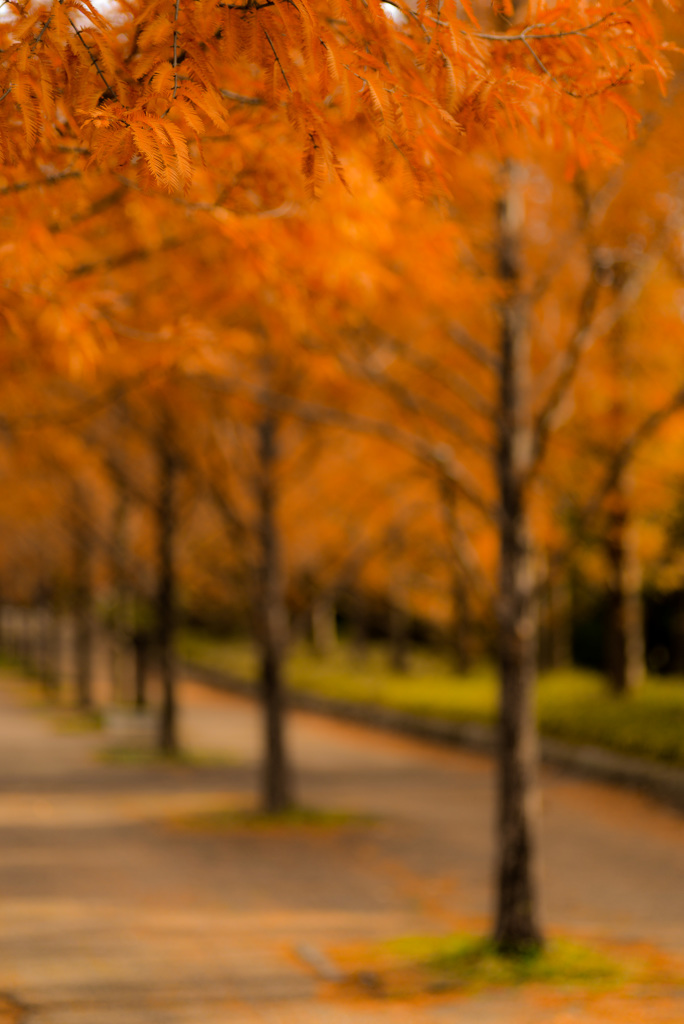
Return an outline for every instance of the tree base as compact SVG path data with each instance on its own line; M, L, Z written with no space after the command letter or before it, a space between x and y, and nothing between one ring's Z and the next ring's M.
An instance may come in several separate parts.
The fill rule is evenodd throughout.
M545 940L541 934L535 932L529 933L513 932L509 933L500 929L495 935L493 940L494 946L499 955L511 958L522 958L535 956L545 949Z

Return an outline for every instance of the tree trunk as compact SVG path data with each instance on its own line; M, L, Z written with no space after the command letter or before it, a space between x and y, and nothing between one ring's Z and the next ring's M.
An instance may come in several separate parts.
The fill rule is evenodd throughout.
M3 632L4 648L8 655L12 658L16 658L17 652L16 608L16 605L5 605L3 614L4 622Z
M448 641L448 650L455 674L459 676L467 675L472 667L473 654L472 633L472 620L469 593L469 580L465 564L464 535L458 519L457 493L451 481L442 479L439 484L439 498L446 536L451 553L452 570L451 589L451 617Z
M606 550L610 573L607 634L607 671L611 687L615 693L623 695L633 692L643 681L646 675L645 664L643 607L641 591L641 574L634 530L629 511L629 502L622 482L611 497L606 535Z
M573 662L573 595L570 581L565 574L561 575L557 574L550 578L549 583L550 640L549 645L550 667L557 669L569 667Z
M55 693L55 695L59 695L62 677L62 625L60 608L53 596L50 612L50 637L49 644L50 652L52 681Z
M406 544L402 522L392 528L388 537L388 554L392 564L390 575L388 596L389 602L388 628L389 646L389 664L392 671L398 674L407 674L409 670L409 620L405 610L407 591L406 571L402 563Z
M679 589L674 596L674 605L670 621L670 646L672 653L672 671L677 675L684 676L684 589Z
M354 588L351 593L349 633L349 648L350 660L353 667L357 667L361 665L367 660L369 647L368 603L365 593Z
M452 599L452 621L450 635L451 642L450 646L453 669L457 676L467 676L472 668L472 626L466 581L460 567L456 566L454 570L451 595Z
M144 631L135 631L133 638L134 676L134 703L137 710L144 710L147 706L147 684L149 661L149 635Z
M267 413L258 428L259 473L257 478L258 528L260 555L257 585L257 620L260 666L260 681L265 727L262 779L262 805L265 813L279 813L292 806L291 778L285 743L283 662L287 638L286 617L277 513L276 471L278 462L278 421L272 414Z
M38 608L39 652L39 671L47 695L54 699L56 695L57 685L57 678L55 670L54 651L54 612L48 591L43 596Z
M32 669L33 665L33 625L32 610L30 605L25 605L22 609L22 642L23 648L22 659L24 664L28 669Z
M174 755L178 750L177 713L174 647L176 616L175 543L177 520L175 499L177 467L173 449L172 436L173 425L169 411L164 407L161 411L157 444L158 466L158 491L156 507L157 530L156 644L162 695L159 724L159 746L162 753L168 756Z
M334 594L324 590L315 591L311 605L311 638L312 650L317 657L324 658L329 656L336 650L338 643L336 612Z
M73 644L76 698L77 707L82 710L92 709L93 659L94 638L93 607L93 543L89 523L88 505L87 496L81 487L77 487L74 496L75 506L72 526L74 595L73 602Z
M11 611L12 654L17 661L21 662L23 654L22 610L20 605L14 604Z
M409 674L409 648L408 625L407 617L402 607L392 602L389 609L390 668L397 674Z
M109 635L109 667L111 696L114 701L125 699L126 683L125 679L126 671L124 664L126 653L127 626L125 614L128 583L127 564L127 528L129 509L129 497L124 485L123 474L117 465L113 477L118 490L116 503L113 510L111 525L109 568L112 594L112 602Z
M539 583L540 595L543 603L540 612L539 666L544 670L565 668L572 664L572 593L567 574L557 570L552 572L547 569L543 583Z
M498 880L495 937L499 949L510 954L539 947L543 942L539 918L538 863L539 800L537 731L534 704L537 634L534 566L528 514L527 477L532 465L532 433L529 400L530 351L527 302L522 290L519 239L524 213L517 187L517 167L507 168L505 189L499 207L499 250L500 274L508 293L501 307L501 351L498 480L501 506L500 519L499 646L501 685L499 744Z
M606 667L610 685L615 693L624 695L634 691L645 678L645 651L643 611L641 591L641 576L635 528L631 513L632 498L630 472L624 466L606 500L607 514L605 546L609 570L608 617L606 636ZM630 410L640 398L633 390L633 369L629 358L627 325L624 317L617 321L608 337L608 351L612 364L613 392L609 425L610 436L619 444L630 432ZM613 268L612 286L617 299L625 285L626 268L620 263Z

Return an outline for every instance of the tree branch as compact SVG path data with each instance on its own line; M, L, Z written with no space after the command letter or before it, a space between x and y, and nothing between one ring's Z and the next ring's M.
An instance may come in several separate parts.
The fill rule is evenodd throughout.
M81 171L69 171L45 177L36 181L14 183L0 189L0 196L23 191L35 187L55 185L65 180L81 178Z
M47 225L47 230L51 233L56 233L62 230L66 227L71 227L82 223L115 205L125 194L126 190L123 188L119 188L95 200L87 210L74 214L66 223L62 223L55 221Z
M107 93L112 99L116 99L116 92L107 80L101 68L93 51L84 38L82 34L82 30L78 29L70 17L68 17L68 21L76 35L89 54L92 64L95 68L97 73L104 85Z
M378 437L411 454L430 469L453 483L467 500L489 517L498 517L498 508L486 500L468 471L456 457L451 446L445 443L435 443L395 425L368 417L271 391L240 380L239 384L204 376L204 385L229 394L246 394L256 402L281 413L286 413L305 421L338 426L367 435Z
M187 245L188 238L168 238L158 248L152 249L138 248L95 262L80 265L74 268L69 275L71 279L89 274L95 271L117 269L139 260L143 260L158 253Z
M498 374L500 370L500 361L499 357L473 338L464 328L456 324L452 324L448 330L448 335L451 341L459 347L481 365Z
M405 345L393 338L391 342L393 349L416 369L432 380L437 382L470 407L470 409L490 421L494 420L496 413L494 406L475 390L465 378L456 377L448 372L443 364L410 347Z
M431 420L477 452L489 459L494 455L494 447L474 432L463 420L424 396L418 395L387 373L373 368L367 361L347 360L341 355L342 364L346 370L374 384L389 395L403 408L420 417Z
M587 505L582 518L590 518L597 513L603 501L618 482L624 471L645 442L674 415L684 408L684 383L671 397L666 404L646 417L634 430L617 452L612 460L604 479Z
M559 30L554 32L535 31L540 25L533 25L516 35L505 33L492 33L468 32L464 30L463 34L471 35L480 39L498 42L518 42L527 43L527 40L561 39L584 34L603 24L616 15L618 11L611 11L595 21L570 29ZM620 7L626 7L631 5L634 0L624 0Z
M276 61L281 71L283 78L288 89L291 93L291 87L282 65L282 64L269 34L267 30L262 26L264 33L274 55Z
M259 97L253 97L247 96L233 92L227 89L219 89L221 96L231 101L242 104L256 106L263 105L263 100Z
M592 273L581 302L578 328L564 351L556 378L533 426L533 447L530 470L527 475L528 481L533 477L544 457L559 409L576 378L582 356L598 338L608 333L638 300L642 293L651 269L660 256L662 246L658 245L636 266L628 276L616 299L595 316L605 268L601 268L594 258Z
M178 53L177 49L178 39L178 24L180 5L180 0L176 0L175 5L175 18L174 25L173 48L173 58L174 80L172 99L175 100L176 98L178 86L178 76L177 72L178 60Z
M494 592L490 581L481 566L478 555L467 534L460 522L455 505L455 497L453 487L447 480L440 481L439 494L444 523L452 554L458 563L462 572L473 587L488 601L492 601L494 597Z

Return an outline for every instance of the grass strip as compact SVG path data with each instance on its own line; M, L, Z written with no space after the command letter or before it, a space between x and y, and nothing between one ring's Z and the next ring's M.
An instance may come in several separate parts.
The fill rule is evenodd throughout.
M659 951L642 946L620 948L586 943L565 937L554 937L541 949L515 955L504 955L498 951L492 939L467 933L445 935L401 937L378 943L367 943L335 951L335 959L345 972L347 985L384 997L401 998L455 991L470 994L486 989L505 989L528 985L541 985L562 990L602 991L625 990L632 986L643 988L656 986L681 987L683 982L677 964Z
M270 813L244 808L228 808L198 813L175 818L173 824L182 828L201 831L218 832L241 830L272 831L290 831L346 828L352 826L367 826L377 821L373 817L342 811L325 810L297 806L281 812Z
M684 682L679 678L650 677L637 692L625 698L612 694L601 674L581 669L568 669L542 674L538 685L537 703L541 734L581 745L588 744L684 768ZM444 658L428 650L413 651L410 674L398 675L389 669L387 652L376 645L362 663L353 663L345 646L326 659L317 658L302 645L293 650L288 663L288 684L295 691L459 722L495 723L499 692L495 669L490 665L477 666L469 676L457 676ZM256 662L249 643L241 640L220 640L197 633L185 633L181 639L181 653L187 660L252 681L256 676Z

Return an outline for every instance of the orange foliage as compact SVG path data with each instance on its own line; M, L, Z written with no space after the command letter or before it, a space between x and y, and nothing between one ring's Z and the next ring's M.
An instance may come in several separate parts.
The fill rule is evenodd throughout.
M632 126L634 111L613 86L640 81L645 70L653 71L662 84L668 75L659 26L649 2L534 2L524 20L502 28L499 15L482 3L407 4L402 0L337 0L328 4L299 0L245 0L240 3L121 0L102 9L85 0L7 4L0 25L0 44L4 55L0 73L0 142L7 189L24 188L26 173L52 181L80 174L91 161L115 173L127 171L140 186L179 191L189 188L195 170L208 165L220 189L232 187L230 160L225 164L213 148L212 137L224 135L229 149L242 149L243 137L272 130L296 138L309 191L316 194L327 175L345 178L338 154L343 124L362 118L378 140L377 166L384 171L398 153L420 189L431 189L442 177L442 167L480 136L493 142L502 124L523 125L550 141L571 140L581 165L602 136L598 112L608 104L616 104Z

